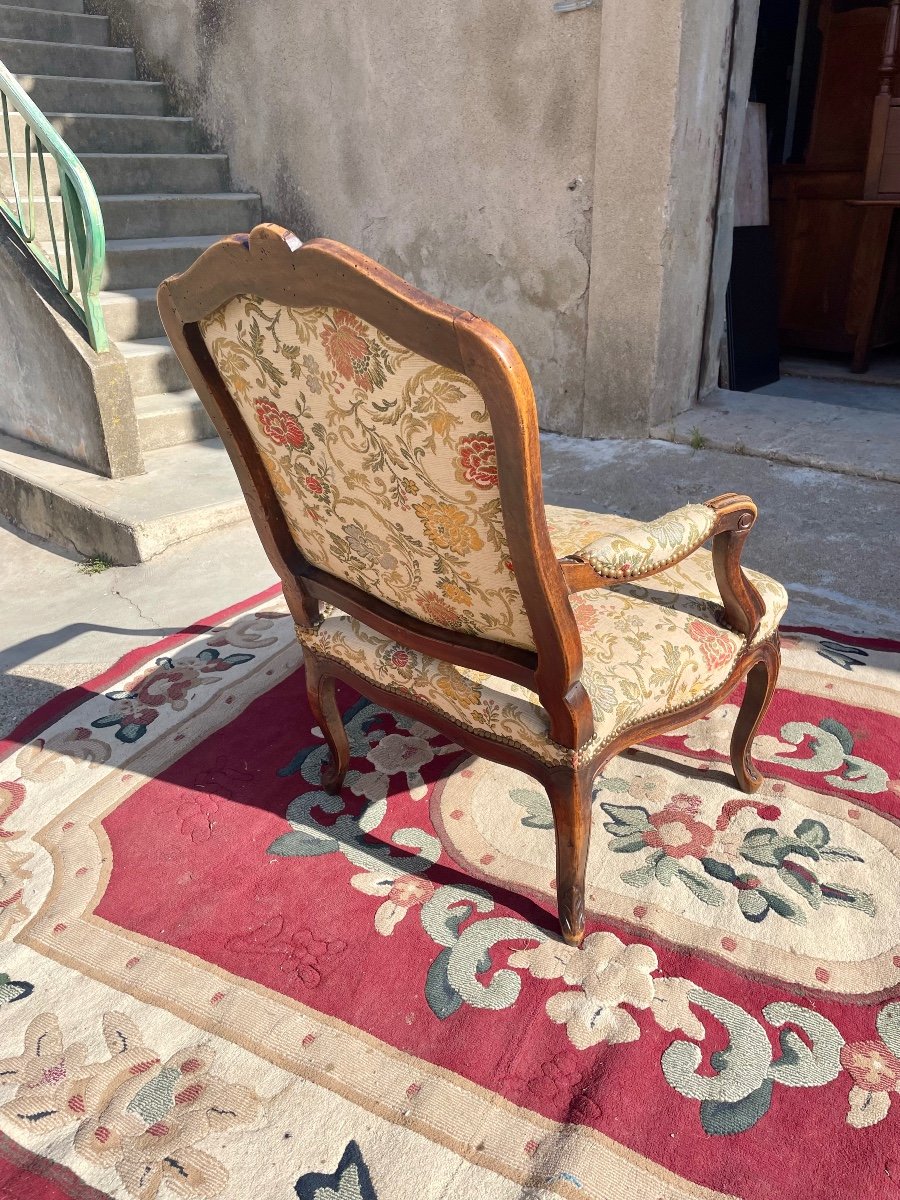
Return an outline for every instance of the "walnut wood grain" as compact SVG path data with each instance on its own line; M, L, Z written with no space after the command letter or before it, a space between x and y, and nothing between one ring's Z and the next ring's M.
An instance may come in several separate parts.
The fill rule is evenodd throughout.
M343 785L350 761L350 745L335 697L335 676L323 670L320 660L308 650L304 650L304 660L307 695L312 715L319 726L331 753L331 759L323 768L321 778L323 788L331 794L339 793Z
M753 793L761 786L762 778L752 759L752 743L774 693L780 666L780 653L777 638L760 643L744 660L749 666L745 693L732 736L730 754L733 769L740 788L747 793Z
M585 779L590 781L589 795L595 779L612 759L632 746L681 728L719 707L754 667L764 662L768 680L761 704L758 692L750 693L750 686L758 687L755 675L749 680L741 715L740 735L736 732L731 744L738 786L747 793L757 790L759 775L751 759L752 740L774 692L780 661L777 633L741 654L727 678L714 691L687 705L654 716L617 734L614 738L572 764L549 764L521 748L480 735L412 697L383 687L343 663L315 655L317 680L328 674L349 684L361 695L380 706L424 722L471 753L528 774L546 788L553 812L557 862L557 893L563 939L577 946L583 938L584 889L584 875L592 826L584 820Z
M722 598L726 621L732 629L742 634L749 643L755 638L766 610L764 601L757 590L746 576L740 563L745 541L757 517L757 507L748 496L729 494L715 498L707 503L716 510L717 518L712 537L712 554L715 577Z
M590 765L561 767L546 776L544 780L554 820L558 913L562 936L567 943L578 945L583 940L585 928L585 910L584 881L590 842L592 794L595 773Z

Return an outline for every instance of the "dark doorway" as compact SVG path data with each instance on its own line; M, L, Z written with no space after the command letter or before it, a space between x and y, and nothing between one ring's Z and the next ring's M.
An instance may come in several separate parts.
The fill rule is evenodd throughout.
M768 172L768 212L751 219L753 233L736 228L736 255L730 290L743 296L743 316L729 327L729 360L733 364L752 351L768 370L777 355L781 375L887 383L896 388L900 370L900 103L900 0L761 0L750 100L764 124L764 147L752 169ZM729 386L748 391L758 386L751 369L745 380L729 379ZM775 369L769 391L786 394ZM739 253L741 239L755 245L753 253Z

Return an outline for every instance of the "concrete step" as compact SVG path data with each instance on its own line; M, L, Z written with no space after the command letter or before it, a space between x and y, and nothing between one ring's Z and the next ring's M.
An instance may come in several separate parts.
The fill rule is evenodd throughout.
M163 337L124 341L116 343L125 360L132 386L133 394L136 398L160 393L182 391L189 386L185 373L167 338Z
M261 207L259 196L251 193L224 193L214 194L147 194L139 196L99 196L108 237L115 239L186 237L198 234L223 234L250 230L259 222Z
M199 153L189 154L98 154L79 155L99 194L141 194L154 193L205 194L226 192L229 186L229 165L227 155Z
M149 395L136 398L135 405L141 448L144 453L155 450L217 437L215 427L193 389L187 389L182 391Z
M145 456L146 474L121 480L105 479L16 439L0 436L0 514L30 533L74 550L86 557L104 556L119 565L133 565L200 534L227 527L248 519L247 507L226 452L218 440L213 439L148 452Z
M193 119L180 117L45 112L45 116L64 139L70 148L77 153L102 151L110 153L180 153L189 152L197 148L197 136ZM26 121L17 113L10 113L10 126L13 151L17 153L25 151Z
M0 36L0 59L10 72L43 75L79 76L108 79L136 79L135 52L130 48L84 46L45 40L24 40Z
M6 0L7 6L34 9L38 9L52 12L83 13L84 9L84 0Z
M674 422L650 431L654 438L695 445L699 435L705 447L792 465L900 483L900 413L763 393L740 393L717 389L705 396L703 403L677 416Z
M224 193L209 195L154 195L99 196L107 238L116 239L169 237L247 231L259 222L260 198L252 194ZM37 217L38 238L42 240L49 236L49 217L44 203L39 206ZM62 199L57 197L50 200L55 226L61 229Z
M105 268L102 283L104 289L121 291L155 286L170 275L182 272L210 245L217 241L219 236L196 235L192 237L180 237L148 239L107 240Z
M166 86L162 83L130 80L114 80L73 77L58 75L18 75L18 82L40 108L45 112L91 113L150 116L166 116L168 111L168 98Z
M228 188L228 158L222 154L129 154L83 153L78 156L93 182L98 194L119 194L140 195L150 193L221 193ZM9 195L10 173L4 148L0 146L0 190ZM26 163L24 154L13 155L16 178L24 184ZM55 177L47 179L51 194L58 194L58 182Z
M164 336L156 300L156 288L149 287L118 292L114 291L101 292L99 297L110 340L120 342Z
M75 13L53 11L0 4L0 36L7 38L18 38L67 43L84 46L107 46L109 42L109 21L107 17Z

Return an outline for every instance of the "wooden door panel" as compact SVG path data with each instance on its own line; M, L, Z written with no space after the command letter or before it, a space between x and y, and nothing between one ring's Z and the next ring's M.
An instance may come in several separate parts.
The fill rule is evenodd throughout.
M885 133L884 146L878 185L878 197L894 196L900 196L900 102L894 101L890 105Z
M847 326L847 310L854 256L862 222L861 212L846 203L848 197L861 193L862 172L832 172L790 167L774 169L771 212L775 240L779 295L779 328L783 345L844 352L852 346L853 338Z
M823 50L812 129L806 159L807 165L825 168L863 168L867 158L871 128L874 99L878 90L882 50L888 14L886 8L873 6L849 12L828 14L825 21Z

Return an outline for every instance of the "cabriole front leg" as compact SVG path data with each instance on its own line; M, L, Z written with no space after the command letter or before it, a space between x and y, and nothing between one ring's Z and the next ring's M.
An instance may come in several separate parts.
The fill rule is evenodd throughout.
M762 783L762 776L752 760L752 744L774 693L780 666L780 654L777 637L773 637L754 648L754 661L747 674L745 693L733 732L731 744L731 761L738 785L743 792L754 793Z

